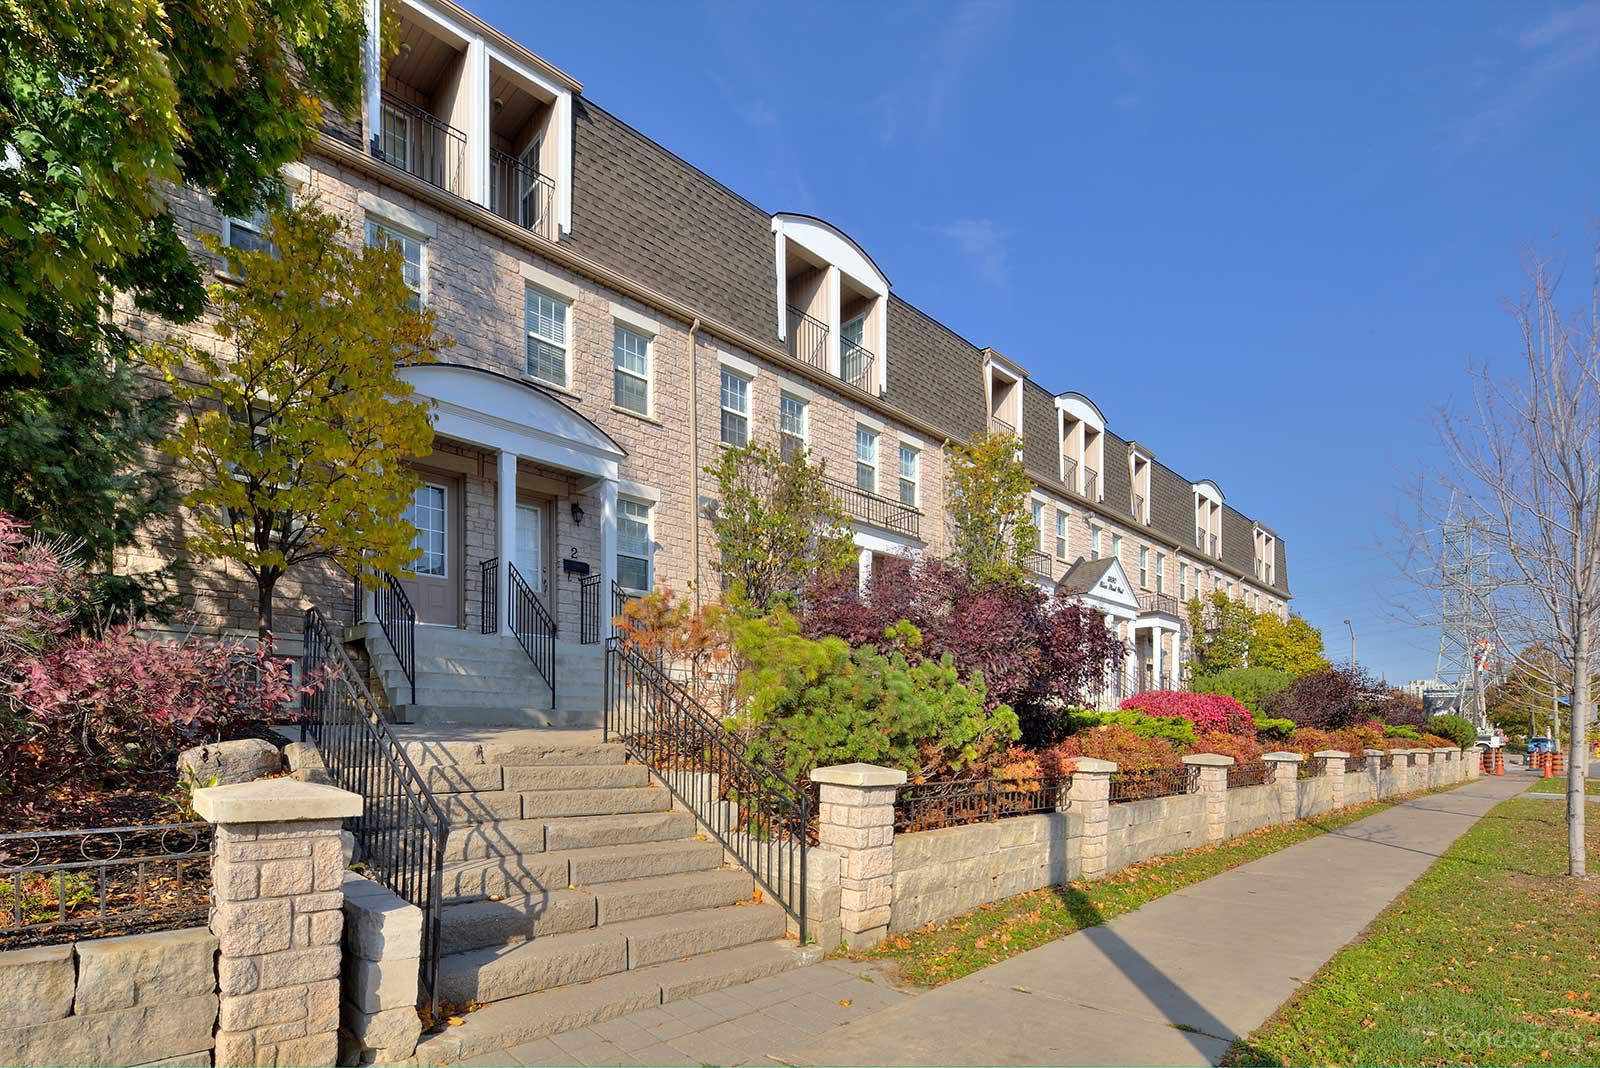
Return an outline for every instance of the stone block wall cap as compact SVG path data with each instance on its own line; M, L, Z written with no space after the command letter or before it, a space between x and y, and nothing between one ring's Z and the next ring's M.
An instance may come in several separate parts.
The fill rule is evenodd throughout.
M1073 758L1074 773L1103 774L1115 773L1120 766L1115 762L1096 758L1080 758Z
M1457 751L1453 746L1444 746L1442 747L1434 747L1431 751L1435 753L1448 753Z
M814 769L809 778L814 782L832 785L862 787L878 787L904 784L908 779L905 771L859 762Z
M1366 748L1362 752L1368 756L1381 756L1385 755L1385 750Z
M1296 752L1277 751L1263 754L1262 760L1272 762L1290 762L1297 763L1305 761L1304 755Z
M363 803L359 795L335 787L285 778L278 778L200 789L193 794L193 807L200 817L213 824L284 822L307 820L334 820L361 815Z
M1184 755L1181 759L1186 764L1204 766L1231 766L1237 762L1234 757L1219 754L1202 753Z
M1348 759L1350 755L1349 752L1331 749L1316 751L1313 755L1319 758L1328 758L1332 757Z

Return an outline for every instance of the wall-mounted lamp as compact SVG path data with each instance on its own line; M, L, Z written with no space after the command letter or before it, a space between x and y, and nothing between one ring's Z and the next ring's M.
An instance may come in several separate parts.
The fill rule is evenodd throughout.
M581 526L585 513L579 502L573 501L571 505L571 514L574 524Z

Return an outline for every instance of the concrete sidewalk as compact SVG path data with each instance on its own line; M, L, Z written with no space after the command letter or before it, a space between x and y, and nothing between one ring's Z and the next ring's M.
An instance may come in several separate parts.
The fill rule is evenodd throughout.
M1331 833L1286 849L1152 902L1104 925L1082 931L793 1046L770 1051L773 1057L796 1065L914 1065L1065 1064L1183 1065L1216 1063L1234 1036L1248 1035L1427 868L1455 839L1497 803L1526 789L1530 779L1509 774L1398 805Z

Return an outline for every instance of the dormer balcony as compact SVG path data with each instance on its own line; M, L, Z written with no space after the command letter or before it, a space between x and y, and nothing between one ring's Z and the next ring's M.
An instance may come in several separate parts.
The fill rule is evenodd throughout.
M1091 501L1098 501L1098 471L1091 468L1085 467L1083 473L1083 488L1082 495Z
M870 392L872 383L876 381L875 372L875 356L861 345L847 338L840 337L840 378L859 389Z
M499 216L551 240L556 240L555 223L555 185L552 179L508 153L490 149L490 210Z
M829 328L826 323L806 313L803 309L790 305L788 311L787 349L790 356L820 371L827 372L829 368Z
M1018 433L1015 425L1006 419L998 415L991 415L989 419L989 426L991 433L1003 436L1015 437Z
M383 128L373 147L376 158L448 192L464 197L467 141L464 133L422 108L403 99L395 93L386 90L382 94Z
M1026 562L1027 569L1033 574L1045 579L1052 579L1053 562L1049 554L1036 550L1029 553Z

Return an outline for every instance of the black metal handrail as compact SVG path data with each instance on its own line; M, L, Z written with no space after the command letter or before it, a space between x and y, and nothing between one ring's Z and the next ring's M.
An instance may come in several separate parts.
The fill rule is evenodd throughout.
M1052 578L1052 559L1050 555L1040 550L1034 550L1027 555L1026 564L1029 571L1044 578Z
M597 644L600 639L600 595L602 576L598 574L591 574L580 579L580 644Z
M1264 759L1233 764L1227 768L1227 788L1235 788L1268 784L1271 779L1271 767Z
M316 607L305 612L302 678L316 684L301 697L301 738L315 741L334 784L363 796L363 814L346 822L356 841L358 857L370 876L424 913L419 977L429 1003L437 1004L442 910L441 887L449 823L423 777L389 729L362 678Z
M722 846L798 924L800 942L807 941L806 857L812 810L808 792L770 765L751 756L747 746L675 680L626 639L615 636L607 640L604 739L621 741Z
M1200 768L1196 765L1186 765L1181 767L1157 768L1141 771L1117 771L1110 776L1109 800L1112 804L1193 793L1198 790Z
M1082 495L1092 501L1098 500L1098 473L1095 469L1084 467L1084 483Z
M555 647L557 627L556 622L514 565L508 564L509 583L508 617L512 633L549 687L551 708L556 706L556 666Z
M1132 515L1138 521L1143 522L1145 519L1145 501L1143 496L1135 493L1132 498Z
M1063 454L1062 459L1062 482L1071 489L1076 488L1077 461Z
M26 945L69 941L83 934L93 937L174 929L204 923L209 906L211 826L205 822L136 825L0 834L0 949Z
M554 207L555 199L555 185L552 179L507 153L490 148L490 211L551 241L556 240Z
M615 625L616 620L623 616L627 604L631 601L637 599L639 595L624 590L617 581L613 580L611 586L611 605L613 625Z
M1154 592L1142 592L1137 595L1141 613L1161 613L1179 617L1181 610L1180 603L1176 597L1169 594Z
M847 513L869 524L914 538L920 538L920 511L897 500L863 490L853 484L824 475L823 480L830 492Z
M897 792L894 805L895 833L900 834L992 821L1002 818L1059 811L1066 800L1071 781L1071 775L1063 777L1043 777L1013 780L997 779L967 779L904 785Z
M498 591L499 563L498 556L487 560L480 564L480 634L495 634L498 630Z
M465 196L464 174L467 147L465 134L432 114L389 92L382 92L383 107L398 113L406 125L403 136L387 130L375 136L372 151L375 157L431 184L459 196Z
M871 393L874 380L873 370L875 362L874 354L859 344L846 338L840 338L840 379L865 392Z
M416 613L409 597L396 577L387 571L379 574L379 584L373 592L374 613L378 624L389 643L409 684L411 703L416 704L415 630L416 626Z
M789 318L787 333L787 344L789 355L818 370L827 372L829 360L828 344L829 328L827 324L807 314L797 307L791 305L787 307Z

